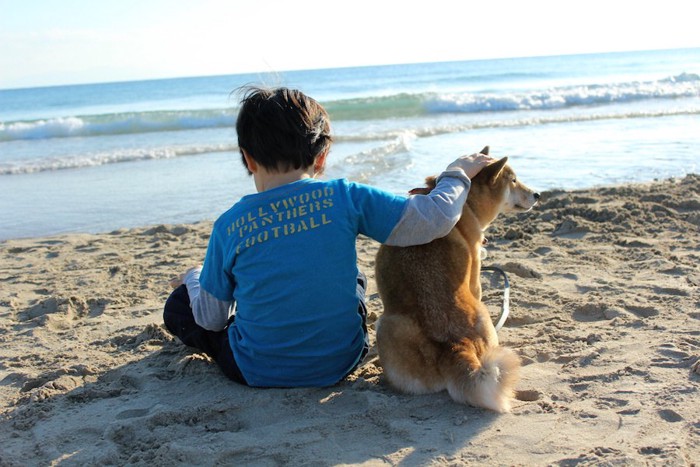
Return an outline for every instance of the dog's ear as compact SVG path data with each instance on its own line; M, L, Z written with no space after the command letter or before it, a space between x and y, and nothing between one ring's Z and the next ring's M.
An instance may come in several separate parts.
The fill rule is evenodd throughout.
M430 176L426 178L425 182L427 186L419 188L415 188L409 191L409 195L421 194L425 195L430 193L436 186L436 176Z
M503 157L503 158L485 167L481 171L477 176L482 177L490 184L494 183L500 174L507 163L508 157Z
M480 152L480 154L489 155L489 152L490 148L487 144Z

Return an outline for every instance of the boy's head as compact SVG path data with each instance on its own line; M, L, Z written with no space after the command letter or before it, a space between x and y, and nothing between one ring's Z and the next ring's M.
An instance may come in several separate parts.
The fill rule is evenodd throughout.
M331 146L330 123L328 114L318 102L299 91L285 88L266 89L254 87L245 88L236 124L239 148L243 157L243 150L259 165L271 172L286 172L311 166L319 156L327 152Z

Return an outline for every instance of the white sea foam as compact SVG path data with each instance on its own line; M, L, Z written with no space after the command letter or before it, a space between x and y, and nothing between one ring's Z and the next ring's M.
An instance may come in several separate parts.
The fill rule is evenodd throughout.
M700 102L697 106L652 110L634 110L618 112L595 112L562 114L558 115L547 114L522 118L500 118L486 119L474 122L441 124L436 122L431 125L421 125L411 129L398 130L394 129L379 130L338 135L333 138L337 142L358 142L392 140L399 138L405 138L409 133L416 137L424 137L463 132L473 130L535 126L551 124L630 119L656 118L686 115L700 115ZM392 147L397 143L393 141L386 146Z
M495 93L441 94L426 102L426 108L431 112L470 113L496 111L541 110L551 110L571 107L610 104L621 104L652 99L667 99L700 97L700 75L684 73L677 76L656 81L619 83L615 84L599 84L556 88L526 92L494 94Z
M205 128L211 128L232 127L235 121L232 111L224 109L217 110L168 111L150 112L132 112L101 115L75 116L62 117L29 121L20 121L0 123L0 141L48 139L49 138L98 136L121 134L129 134L165 131L178 131Z
M377 141L383 143L373 148L347 157L345 161L349 166L358 166L354 171L362 171L361 166L388 164L389 156L410 150L411 143L417 138L451 134L474 130L523 127L567 123L645 118L655 118L685 115L700 115L700 104L695 107L677 109L673 108L654 110L636 110L625 112L593 112L556 115L548 114L523 118L489 119L476 122L443 124L436 122L430 125L421 125L411 128L395 129L389 128L337 134L333 137L336 143L360 143ZM0 162L0 176L89 167L123 162L191 156L213 152L238 152L238 147L234 144L204 144L144 149L124 149L83 154L78 156L67 156L33 159L22 161Z
M164 159L218 152L238 151L238 147L234 145L219 144L213 145L173 147L167 147L151 149L139 149L131 150L125 149L108 152L100 152L75 156L56 157L30 160L21 162L0 163L0 175L12 175L79 168L92 167L109 164L136 161L159 159Z
M391 156L410 152L413 143L417 137L416 133L412 131L404 131L395 135L391 140L373 148L349 155L344 158L341 164L337 167L338 175L360 182L367 182L371 177L388 172L404 164L404 162Z

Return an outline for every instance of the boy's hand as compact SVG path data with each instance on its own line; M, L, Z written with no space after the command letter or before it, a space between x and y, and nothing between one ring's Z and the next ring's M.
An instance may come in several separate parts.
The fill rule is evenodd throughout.
M183 273L169 279L169 285L174 289L180 286L184 283L184 280L185 276L195 269L198 269L198 267L189 268L189 269Z
M449 165L446 170L458 169L462 169L469 178L471 179L477 175L484 167L496 161L496 159L490 157L490 156L478 153L466 156L462 156Z
M183 280L185 275L185 273L184 273L170 279L169 280L169 284L173 289L177 288L183 284Z

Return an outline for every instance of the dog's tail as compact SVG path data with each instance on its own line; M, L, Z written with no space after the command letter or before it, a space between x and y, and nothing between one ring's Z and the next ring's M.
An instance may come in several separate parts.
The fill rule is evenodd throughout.
M447 383L447 388L452 398L459 402L466 403L474 406L487 408L502 413L510 411L511 402L515 395L515 386L519 380L520 359L515 352L508 348L496 346L488 349L477 359L472 351L464 349L456 352L456 357L460 360L461 374L449 379ZM464 371L467 365L468 370Z

